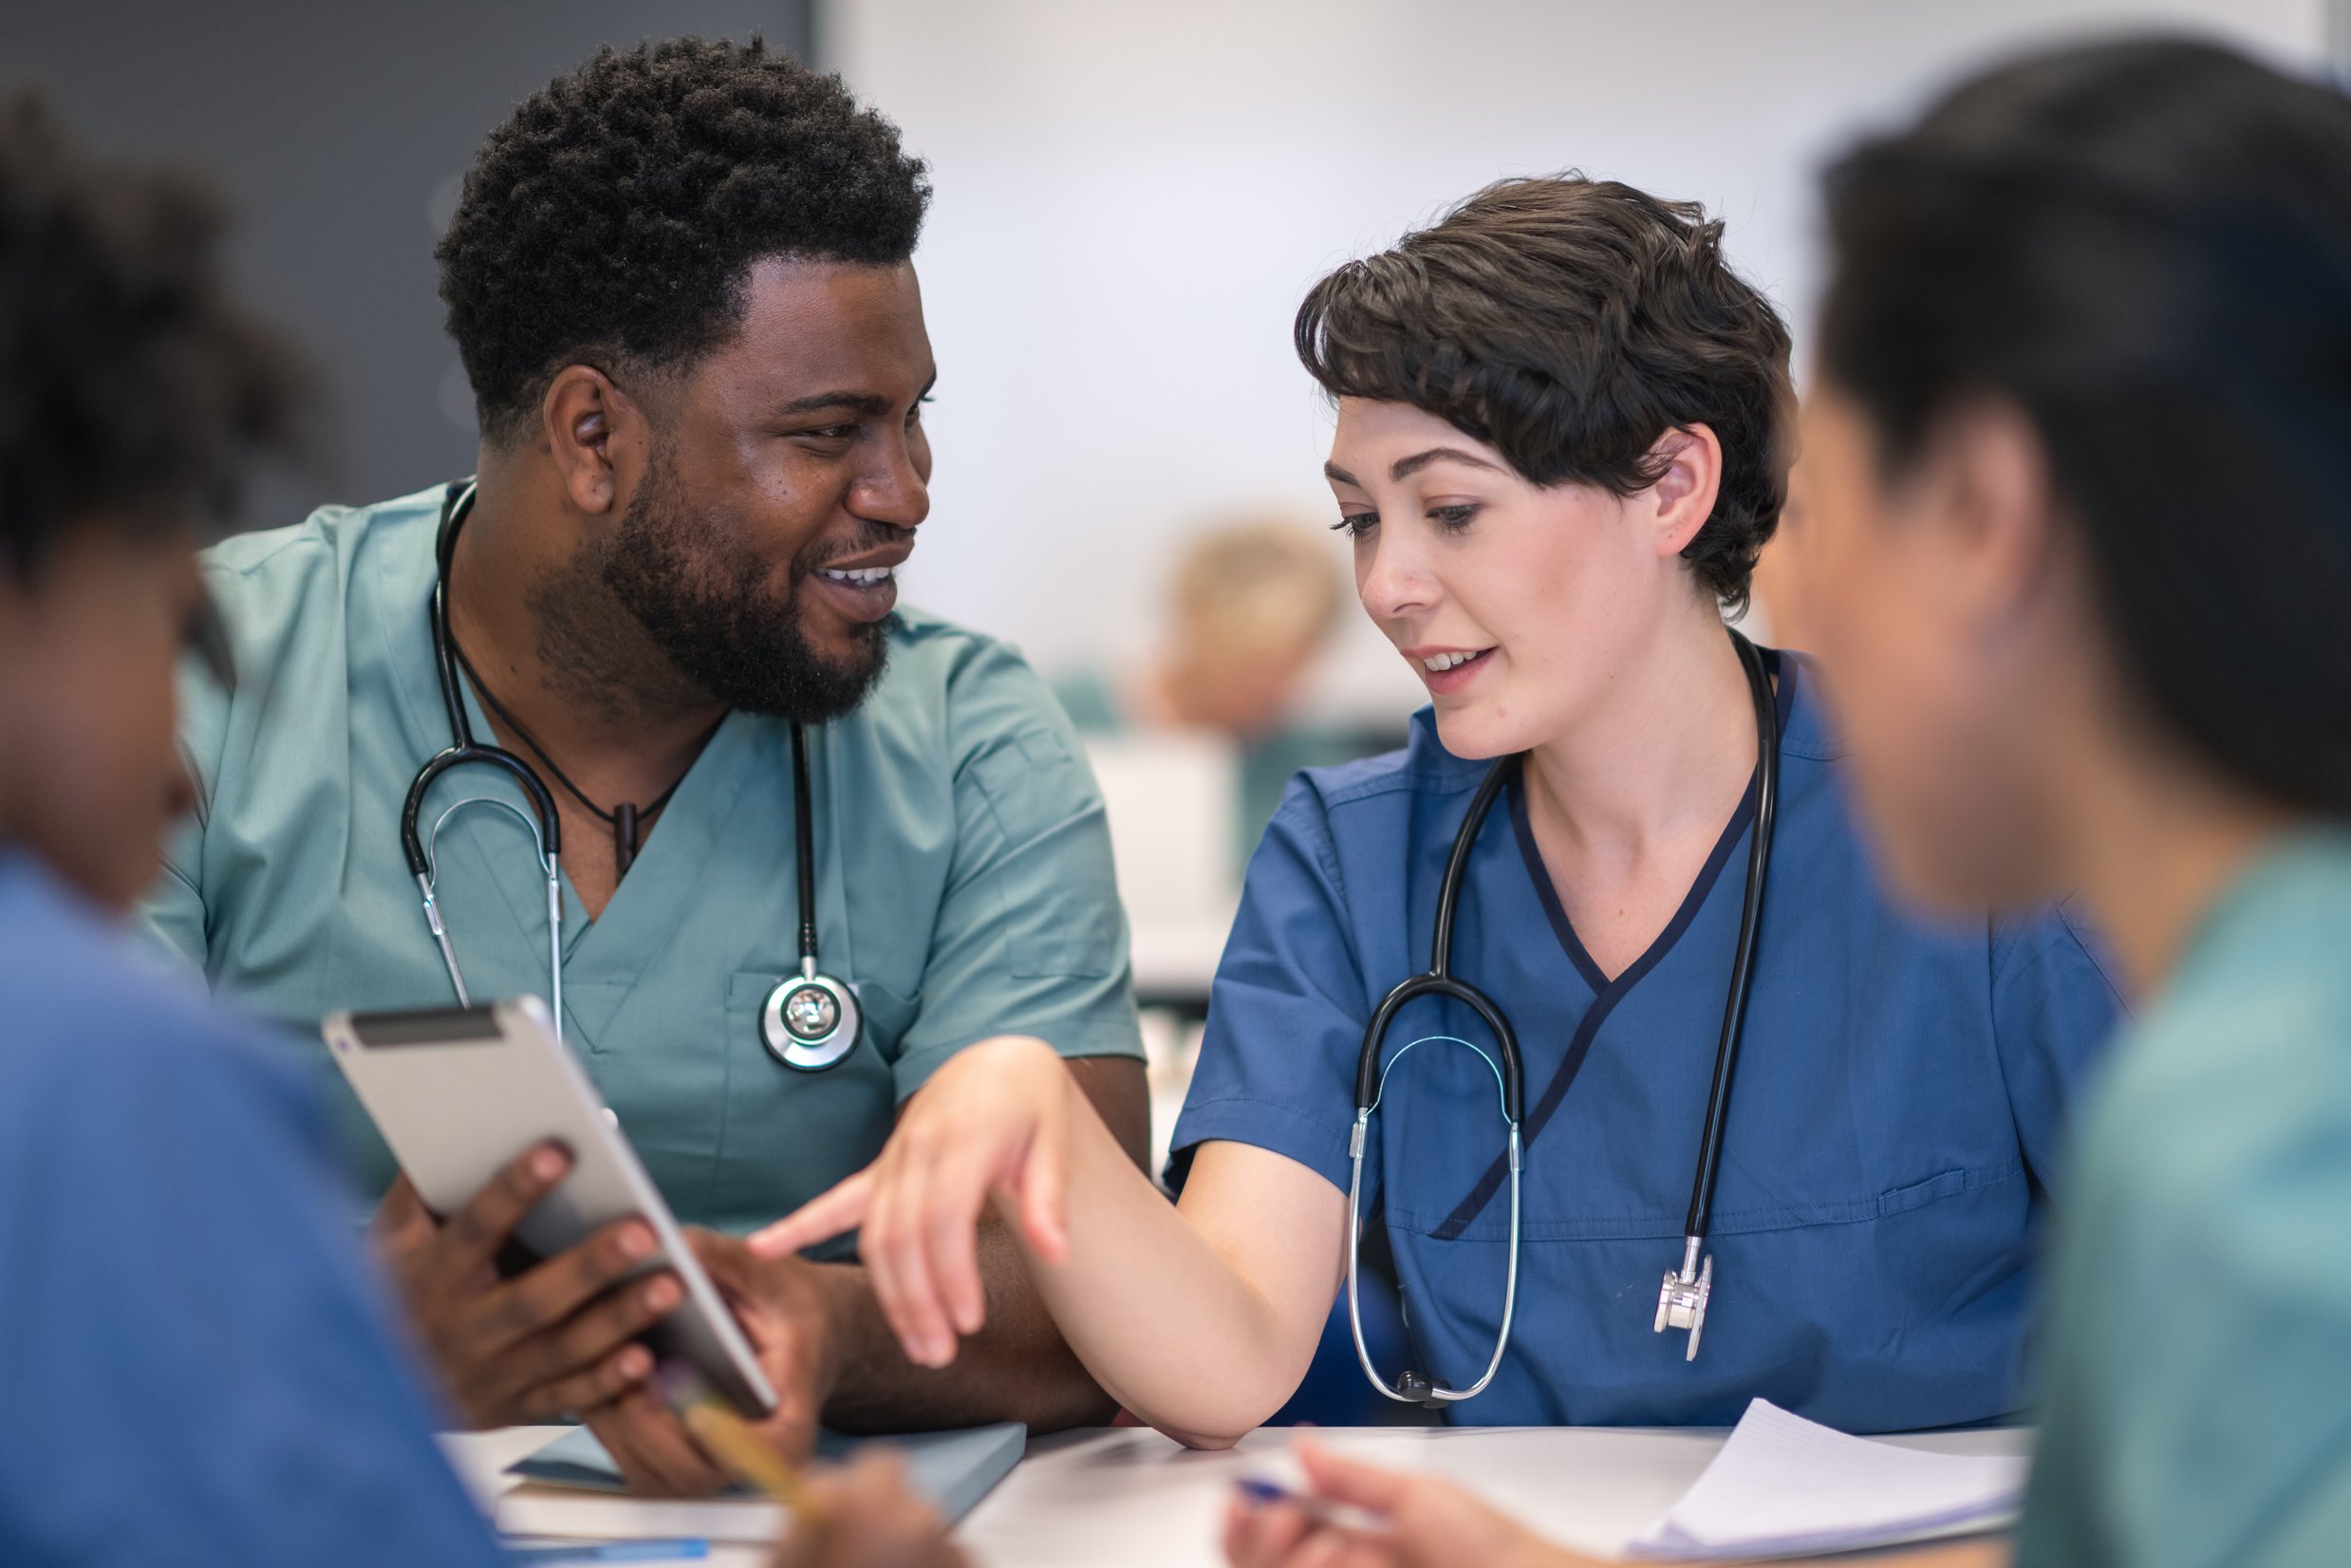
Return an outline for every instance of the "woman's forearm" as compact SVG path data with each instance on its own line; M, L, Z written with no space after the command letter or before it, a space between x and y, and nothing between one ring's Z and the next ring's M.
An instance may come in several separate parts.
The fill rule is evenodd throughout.
M1309 1304L1311 1322L1299 1317L1295 1281L1252 1279L1249 1264L1272 1246L1220 1247L1188 1214L1171 1204L1124 1153L1073 1085L1067 1186L1068 1261L1054 1264L1027 1252L1043 1298L1070 1346L1100 1384L1129 1412L1192 1447L1223 1447L1257 1427L1293 1392L1312 1353L1328 1304ZM1324 1270L1305 1269L1335 1286L1336 1258ZM1269 1226L1279 1227L1278 1212L1264 1216Z

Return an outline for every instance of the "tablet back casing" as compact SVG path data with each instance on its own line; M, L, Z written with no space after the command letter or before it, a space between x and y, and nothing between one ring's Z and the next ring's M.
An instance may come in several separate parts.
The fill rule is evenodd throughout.
M609 1221L638 1215L653 1228L660 1245L639 1273L668 1266L684 1281L687 1298L644 1337L657 1355L690 1361L737 1409L756 1418L774 1409L775 1397L735 1320L681 1236L669 1210L590 1080L555 1036L543 1001L527 997L487 1007L331 1016L322 1029L331 1054L424 1203L438 1215L454 1213L529 1147L552 1139L571 1151L574 1165L563 1182L522 1221L514 1239L535 1258L553 1257Z

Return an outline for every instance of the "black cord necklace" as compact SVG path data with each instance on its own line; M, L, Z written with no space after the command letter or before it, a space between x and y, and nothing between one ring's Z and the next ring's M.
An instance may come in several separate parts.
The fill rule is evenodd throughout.
M453 635L449 641L456 659L482 701L523 743L572 797L613 830L617 878L627 874L640 848L640 820L660 813L679 789L692 766L650 803L641 808L633 803L621 802L608 811L588 796L568 775L513 715L495 698ZM695 749L697 757L725 719L723 716L700 736Z

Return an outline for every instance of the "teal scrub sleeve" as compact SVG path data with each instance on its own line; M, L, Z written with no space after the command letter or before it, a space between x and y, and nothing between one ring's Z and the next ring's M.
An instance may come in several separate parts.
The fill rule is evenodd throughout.
M209 975L209 930L203 887L204 839L214 793L219 782L230 697L192 660L181 668L177 688L180 760L195 788L196 807L167 838L160 875L138 912L137 927L170 967L196 978Z
M2034 1186L2065 1202L2059 1167L2069 1141L2072 1114L2092 1067L2125 1017L2123 999L2095 951L2094 942L2068 905L2054 910L1994 922L1990 945L1993 1031L2022 1150Z
M1180 1188L1197 1145L1211 1141L1238 1142L1267 1149L1308 1167L1344 1192L1351 1177L1348 1146L1354 1103L1353 1076L1367 1017L1365 982L1323 798L1303 776L1292 783L1250 862L1239 913L1217 974L1198 1068L1173 1136L1167 1182ZM1379 1142L1367 1150L1367 1184L1376 1187Z
M2018 1568L2277 1568L2342 1560L2351 1547L2351 1251L2340 1243L2351 1206L2351 1128L2339 1116L2311 1114L2220 1151L2176 1118L2100 1115L2076 1167L2088 1188L2063 1215L2043 1392L2043 1419L2018 1550ZM2351 1104L2342 1085L2298 1085L2317 1104ZM2234 1119L2224 1090L2209 1102L2214 1121ZM2163 1147L2119 1148L2155 1132ZM2226 1024L2207 1037L2227 1041Z
M919 1012L902 1037L893 1067L896 1092L903 1101L957 1051L990 1036L1016 1033L1041 1037L1064 1057L1143 1056L1131 988L1127 929L1118 897L1104 803L1067 719L1040 680L1008 647L977 644L950 679L947 708L957 841L924 968Z

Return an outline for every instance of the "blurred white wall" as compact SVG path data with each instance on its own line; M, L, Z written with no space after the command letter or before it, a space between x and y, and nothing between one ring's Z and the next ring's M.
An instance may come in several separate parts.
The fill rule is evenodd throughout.
M1315 521L1333 513L1319 473L1330 416L1289 350L1290 318L1304 288L1327 268L1392 238L1494 177L1574 167L1705 203L1726 220L1733 257L1804 330L1815 283L1811 172L1855 130L1884 121L1976 62L2038 42L2148 23L2223 36L2286 62L2316 66L2326 55L2328 0L1970 0L1965 5L1867 0L1686 0L1673 7L1529 0L1200 0L1150 5L1102 0L831 0L819 14L818 50L933 163L937 199L918 260L942 377L931 426L938 462L932 519L907 577L914 602L1019 643L1045 670L1136 653L1156 625L1155 577L1184 528L1224 507L1286 501ZM1359 615L1325 678L1326 706L1399 712L1418 703L1418 687Z

